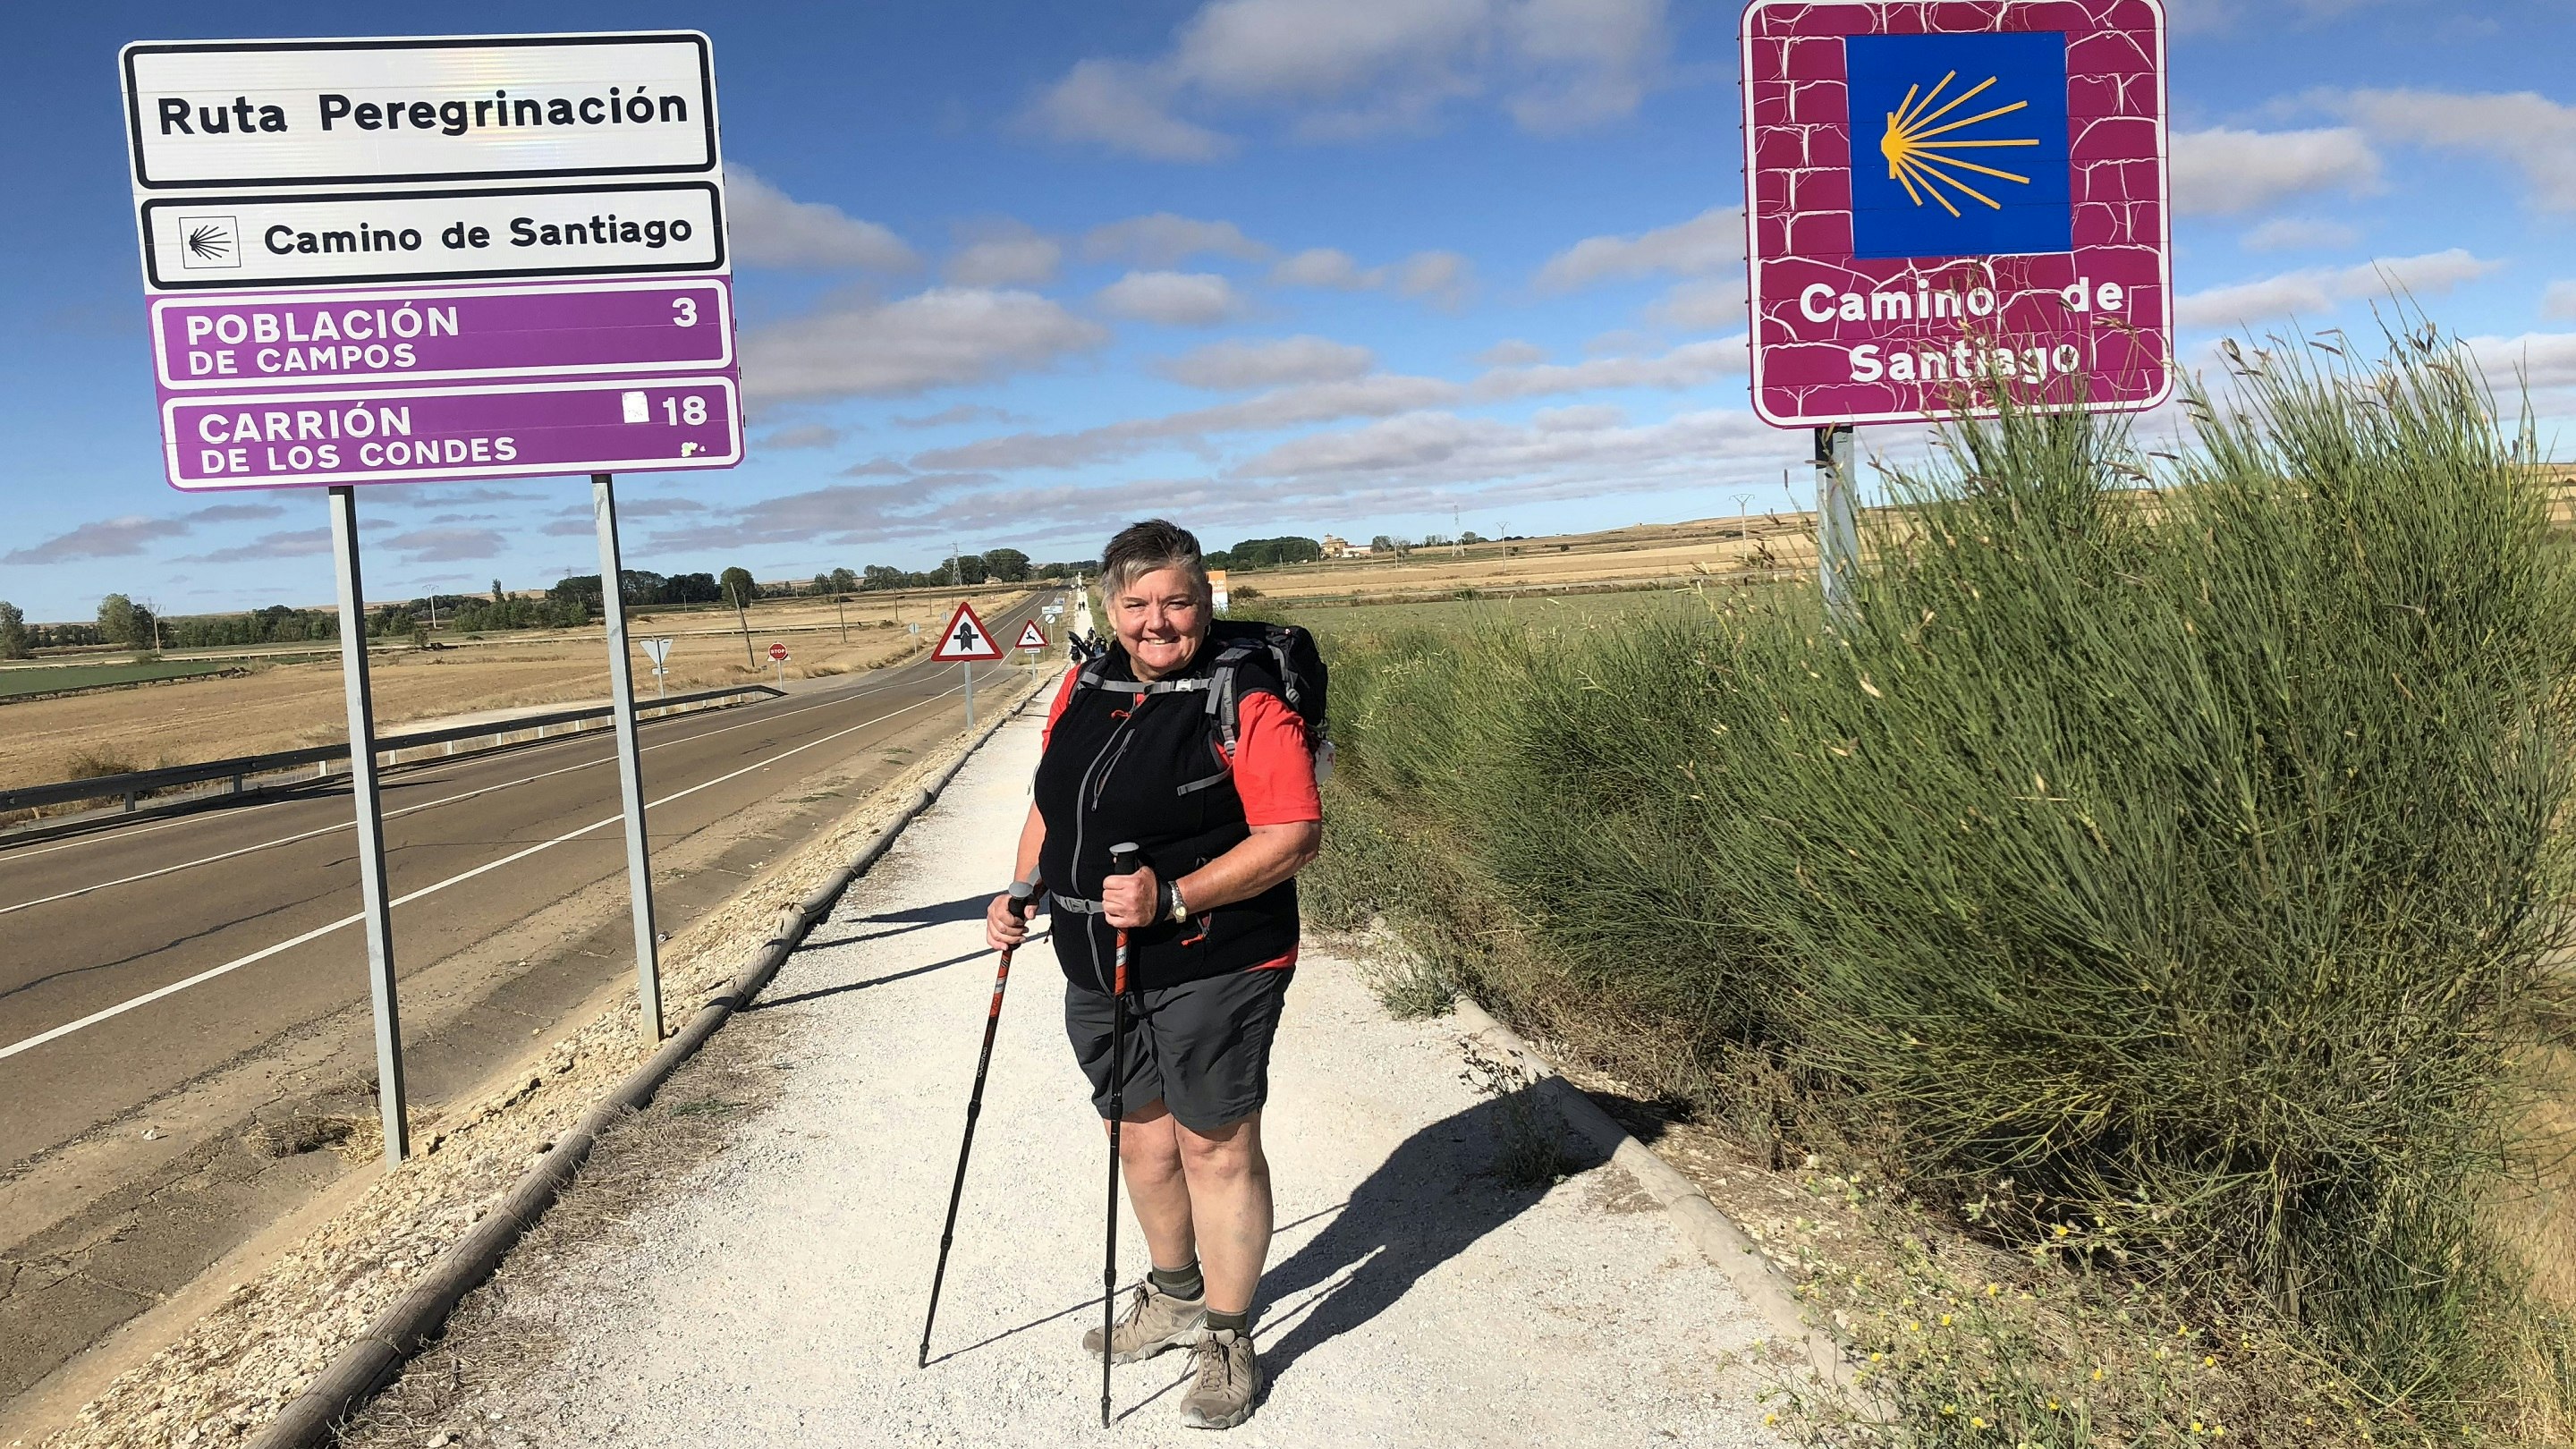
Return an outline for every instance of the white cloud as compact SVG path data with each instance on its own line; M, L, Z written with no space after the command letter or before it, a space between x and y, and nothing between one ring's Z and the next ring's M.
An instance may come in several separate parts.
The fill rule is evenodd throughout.
M2552 319L2576 319L2576 280L2557 280L2548 284L2542 297L2541 312L2544 317Z
M1375 359L1370 349L1311 335L1301 335L1261 341L1231 340L1211 344L1157 364L1155 370L1173 381L1210 390L1233 390L1322 381L1339 381L1367 374Z
M1464 304L1474 287L1473 265L1464 255L1448 251L1427 251L1414 254L1398 265L1394 274L1395 288L1404 295L1426 299L1441 307L1453 309Z
M233 563L316 556L329 553L333 547L331 531L328 527L274 532L262 535L248 543L183 557L185 561L205 563ZM586 523L583 532L591 532L591 525Z
M1341 381L1305 383L1277 388L1240 401L1151 418L1136 419L1069 433L1020 433L924 452L910 460L914 467L932 470L967 469L999 470L1070 467L1128 457L1161 445L1206 452L1211 435L1285 428L1358 416L1382 416L1462 400L1464 388L1447 380L1391 374L1375 374Z
M1476 360L1490 367L1500 367L1542 361L1547 355L1543 348L1522 339L1504 339L1489 346L1476 355Z
M2319 96L2322 103L2358 122L2384 143L2446 147L2481 152L2510 163L2522 172L2534 204L2545 211L2576 211L2576 106L2561 104L2533 92L2464 94L2410 89L2332 92Z
M1518 51L1536 72L1507 103L1512 115L1524 128L1541 133L1581 128L1634 113L1666 48L1661 0L1527 0L1506 15Z
M2232 215L2263 210L2291 198L2330 190L2362 195L2380 189L2381 161L2361 131L2349 127L2263 132L2220 127L2171 136L2172 195L2177 215Z
M32 564L142 555L152 543L186 536L201 524L245 521L279 517L287 511L282 506L266 503L211 504L174 517L128 515L82 524L60 535L0 555L0 565Z
M2299 313L2325 313L2343 301L2380 297L2397 291L2419 297L2440 295L2503 266L2502 262L2479 259L2461 247L2419 256L2381 259L2348 268L2309 268L2186 295L2176 299L2176 320L2180 325L2221 327Z
M1065 433L1017 433L924 452L909 460L911 467L927 471L1067 468L1123 459L1163 446L1213 453L1212 437L1273 430L1359 417L1385 417L1471 401L1501 401L1614 388L1686 389L1743 371L1750 363L1743 335L1679 347L1659 355L1596 358L1575 365L1499 365L1466 384L1438 378L1383 373L1282 386L1240 401Z
M2472 337L2463 341L2493 386L2501 392L2526 385L2535 391L2576 388L2576 333L2526 333L2512 338Z
M941 386L986 381L1015 372L1044 368L1067 356L1095 349L1109 341L1109 330L1042 297L1023 291L941 287L890 303L859 301L762 327L743 337L745 387L757 400L910 395Z
M739 163L728 163L725 169L728 234L737 263L794 270L867 269L894 272L910 271L919 265L919 259L908 245L883 225L850 217L830 204L794 200Z
M1122 260L1150 268L1169 268L1191 256L1205 253L1255 261L1270 257L1273 249L1246 236L1233 222L1193 219L1165 211L1098 226L1084 237L1084 255L1091 260Z
M1692 219L1632 236L1604 235L1586 238L1554 256L1542 268L1535 283L1543 291L1564 292L1603 281L1634 279L1660 273L1687 277L1707 275L1741 266L1744 240L1742 211L1736 207L1712 207Z
M1112 150L1164 161L1208 162L1230 155L1237 146L1232 138L1169 114L1170 81L1146 67L1103 58L1079 61L1066 76L1041 93L1031 109L1034 122L1060 141L1098 144Z
M2275 218L2252 228L2239 242L2248 251L2323 250L2349 247L2361 239L2360 228L2349 224L2313 218Z
M1233 139L1184 117L1183 111L1266 109L1286 115L1292 135L1308 140L1347 140L1397 130L1427 130L1449 102L1494 96L1524 129L1555 132L1630 115L1659 73L1668 47L1665 0L1210 0L1180 26L1169 51L1148 63L1096 58L1080 62L1036 99L1032 118L1057 137L1164 160L1207 161L1229 153Z
M1363 269L1349 254L1333 248L1316 248L1298 252L1275 265L1267 277L1272 285L1351 291L1391 289L1451 310L1463 304L1475 289L1472 261L1457 252L1442 250L1417 252L1396 263Z
M1303 489L1329 493L1335 486L1383 486L1396 481L1431 487L1473 484L1486 504L1511 499L1601 495L1706 482L1711 464L1733 459L1771 463L1779 453L1779 437L1742 408L1692 412L1649 425L1570 428L1515 424L1438 412L1410 413L1351 430L1300 437L1274 447L1228 472L1233 478L1293 481Z
M1646 319L1660 326L1687 331L1715 331L1743 327L1748 321L1746 282L1741 276L1720 276L1678 283L1645 309Z
M1279 262L1271 271L1269 279L1273 285L1291 285L1333 290L1364 290L1384 285L1385 269L1363 270L1349 254L1333 248L1314 248L1302 251Z
M1164 271L1131 272L1096 295L1103 310L1126 319L1176 326L1210 326L1239 314L1242 304L1227 279L1217 274Z
M487 559L500 555L507 547L508 540L497 530L449 527L416 529L382 540L380 545L405 555L409 563L442 562ZM591 532L591 525L583 522L573 530L579 533Z
M753 439L753 447L765 450L802 450L832 447L844 436L842 429L826 424L808 423L782 427Z
M1750 369L1747 337L1741 335L1685 345L1656 356L1601 357L1574 364L1534 364L1493 369L1472 384L1473 396L1488 399L1513 398L1611 388L1686 389Z
M1062 246L1021 223L1009 222L992 225L950 257L943 269L943 277L954 285L977 287L1032 286L1053 281L1061 261Z

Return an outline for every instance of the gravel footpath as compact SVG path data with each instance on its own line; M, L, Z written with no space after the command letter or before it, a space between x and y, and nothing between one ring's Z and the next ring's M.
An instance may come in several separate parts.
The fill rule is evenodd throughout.
M1045 945L1022 953L1005 1011L930 1368L915 1370L915 1351L993 964L980 945L982 903L1007 873L1039 734L1035 715L1006 726L778 974L741 1043L775 1056L779 1093L710 1159L662 1187L610 1241L514 1280L504 1311L547 1345L474 1406L502 1443L585 1444L1063 1445L1097 1434L1097 1367L1075 1341L1096 1320L1105 1144L1061 1031L1061 975ZM1310 951L1288 998L1266 1120L1280 1221L1258 1327L1268 1400L1227 1442L1281 1445L1763 1445L1757 1318L1620 1168L1576 1163L1551 1185L1529 1185L1530 1109L1466 1056L1448 1023L1390 1021L1350 964ZM1117 1371L1118 1439L1139 1445L1219 1442L1178 1423L1178 1353ZM1122 1280L1142 1272L1142 1240L1122 1215Z

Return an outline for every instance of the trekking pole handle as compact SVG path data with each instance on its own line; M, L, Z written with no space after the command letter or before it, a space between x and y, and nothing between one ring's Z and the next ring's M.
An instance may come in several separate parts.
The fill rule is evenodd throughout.
M1111 860L1110 875L1129 875L1141 870L1140 847L1131 842L1111 846Z
M1032 913L1037 885L1035 881L1014 879L1006 890L1010 901L1009 908L1013 914L1024 918Z

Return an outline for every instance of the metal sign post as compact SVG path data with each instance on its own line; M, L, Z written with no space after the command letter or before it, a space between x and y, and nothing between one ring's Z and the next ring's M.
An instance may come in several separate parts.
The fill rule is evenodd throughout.
M328 490L339 598L342 658L351 755L351 780L378 1072L378 1093L386 1166L398 1166L408 1155L407 1113L389 913L390 906L375 755L364 605L353 490L344 484Z
M1840 618L1849 608L1849 587L1858 558L1854 496L1854 428L1847 424L1814 428L1814 459L1820 589L1830 615Z
M658 958L638 735L622 595L622 559L617 535L612 475L598 472L592 476L594 512L600 558L604 615L611 672L612 703L627 852L627 870L634 934L641 1023L645 1040L659 1042L663 1034Z

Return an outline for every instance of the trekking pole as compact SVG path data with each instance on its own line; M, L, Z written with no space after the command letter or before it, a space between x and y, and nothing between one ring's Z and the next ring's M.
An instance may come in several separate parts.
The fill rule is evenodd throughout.
M1102 1364L1101 1427L1108 1428L1111 1422L1111 1370L1114 1360L1114 1317L1116 1292L1117 1216L1123 1100L1123 1050L1129 952L1128 931L1119 928L1115 940L1110 1090L1109 1149L1105 1246ZM1130 875L1139 868L1138 846L1132 842L1111 847L1111 875Z
M925 1369L932 1331L950 1252L972 1145L1015 947L1005 947L1000 953L979 1060L972 1087L963 1137L946 1215L917 1365ZM1024 920L1034 909L1035 883L1015 879L1009 886L1010 910Z

